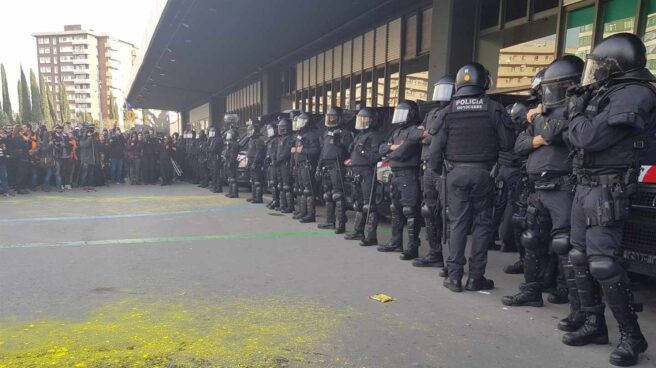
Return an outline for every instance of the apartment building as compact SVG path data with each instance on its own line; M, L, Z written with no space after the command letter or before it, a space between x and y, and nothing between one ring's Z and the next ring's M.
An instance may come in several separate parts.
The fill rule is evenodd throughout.
M91 30L85 30L79 25L65 25L63 31L36 33L32 35L36 40L39 72L48 84L55 99L58 113L61 111L60 88L65 88L73 121L95 121L103 124L110 120L113 99L120 109L116 119L122 127L125 123L122 111L136 53L134 45Z

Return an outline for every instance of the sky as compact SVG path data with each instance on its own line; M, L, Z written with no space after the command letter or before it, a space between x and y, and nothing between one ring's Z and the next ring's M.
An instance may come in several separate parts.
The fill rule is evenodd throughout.
M0 21L0 63L4 64L7 73L8 85L13 110L18 112L17 81L20 77L20 65L22 65L29 83L29 69L32 68L38 77L36 41L30 34L41 32L63 31L64 25L81 24L83 29L90 29L129 42L142 49L147 45L146 33L150 23L158 20L166 0L0 0L0 7L3 15Z

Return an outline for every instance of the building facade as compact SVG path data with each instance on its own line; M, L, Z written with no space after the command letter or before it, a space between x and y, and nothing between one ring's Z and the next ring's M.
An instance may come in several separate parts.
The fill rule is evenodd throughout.
M36 33L32 35L36 38L39 72L47 83L56 101L58 115L61 111L60 88L65 89L71 113L71 120L76 122L93 121L103 124L112 120L123 126L124 118L122 112L126 96L126 91L136 55L136 49L132 44L89 30L85 30L79 25L66 25L64 31Z
M584 59L591 48L605 37L622 31L638 34L647 44L649 69L656 73L656 0L420 0L358 1L334 0L327 12L320 0L291 1L275 0L257 1L215 9L210 0L168 2L152 35L149 50L144 50L143 63L134 78L128 99L137 107L167 108L181 112L183 127L203 128L212 124L219 125L224 112L239 113L243 121L265 114L294 109L322 114L331 106L351 107L354 101L363 101L369 106L393 106L403 99L422 101L429 99L433 84L445 74L454 74L464 63L479 61L491 72L493 86L490 92L500 94L526 94L533 76L559 56L572 53ZM265 18L252 19L255 26L239 32L231 32L226 42L217 36L225 33L220 24L230 24L230 17L248 12L256 13L258 9L266 12L267 16L294 25L286 28L268 24ZM333 14L333 24L325 25L326 13ZM228 59L222 46L224 42L231 47ZM179 50L184 50L184 63L180 62ZM277 47L280 53L264 52ZM157 59L153 56L162 54L168 57ZM166 69L166 75L155 73ZM257 60L251 65L248 58ZM240 41L242 48L234 48Z

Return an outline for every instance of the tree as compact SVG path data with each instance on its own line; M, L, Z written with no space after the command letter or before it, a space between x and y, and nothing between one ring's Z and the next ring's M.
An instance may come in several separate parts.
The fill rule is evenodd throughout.
M142 109L142 115L143 125L147 126L151 125L150 114L149 110L147 109Z
M10 122L14 121L13 120L13 114L8 89L8 85L4 65L0 64L0 68L2 84L2 108L5 113L9 118Z
M71 114L70 107L66 90L64 84L60 83L59 97L60 109L60 113L62 122L69 122L71 119Z
M56 101L53 96L53 92L50 88L46 88L48 106L51 117L50 120L54 123L58 122L57 110L56 105Z
M20 91L21 95L20 99L20 112L22 121L27 122L33 122L31 102L30 99L30 92L26 77L23 70L21 65L20 72Z
M39 78L40 94L40 100L42 116L43 116L43 121L50 130L54 125L55 120L53 120L50 108L51 106L49 99L50 92L49 87L46 83L42 74Z
M30 79L31 101L32 101L31 108L31 117L34 122L38 124L44 123L44 116L42 108L42 102L41 97L40 88L35 75L32 69L30 69Z
M7 125L9 125L11 122L9 116L2 110L0 110L0 127Z
M26 121L24 115L23 116L22 106L24 105L23 100L22 85L20 80L18 80L17 83L17 87L19 103L19 109L17 122L20 124L24 121Z
M116 99L113 99L112 113L116 122L119 122L120 120L120 115Z

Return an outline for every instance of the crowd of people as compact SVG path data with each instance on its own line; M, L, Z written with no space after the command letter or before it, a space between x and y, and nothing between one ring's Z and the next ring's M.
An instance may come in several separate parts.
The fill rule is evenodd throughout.
M174 177L175 158L177 134L160 138L149 130L123 132L116 127L98 132L93 125L85 124L74 125L70 123L58 124L50 132L45 125L35 126L30 123L6 127L0 129L0 194L8 197L36 192L40 187L45 193L55 189L59 192L79 187L92 192L94 187L113 183L117 184L124 183L127 177L130 184L155 184L170 185Z
M608 306L619 325L620 339L609 360L614 366L633 366L648 346L638 324L630 283L622 262L622 230L629 211L629 198L636 190L640 165L656 162L656 78L646 68L646 48L634 34L622 33L607 37L595 47L585 62L573 55L562 56L534 77L529 101L505 106L486 95L491 79L485 67L475 62L461 67L456 76L444 76L435 86L432 98L436 107L423 116L416 102L404 100L395 107L388 133L376 108L359 108L354 122L349 122L340 107L330 107L322 122L309 113L246 122L246 137L239 137L239 115L224 115L224 130L192 131L159 140L146 131L122 134L117 128L97 134L91 127L57 126L54 132L24 124L0 134L0 181L4 194L11 195L12 184L20 194L35 189L39 181L47 191L53 178L59 191L75 186L92 186L107 181L119 183L127 176L132 184L170 184L174 176L221 194L227 183L227 197L238 198L240 173L246 171L250 184L249 202L261 204L267 187L273 199L265 206L289 214L302 223L316 222L316 203L324 202L327 215L317 226L383 252L400 252L401 260L412 260L415 267L440 267L444 287L453 292L490 290L495 282L485 277L488 250L494 246L497 234L506 250L519 250L519 260L503 271L525 276L517 294L503 297L504 306L543 307L545 291L551 303L570 305L570 313L558 323L563 343L572 346L609 343L604 310ZM382 160L392 169L389 190L392 236L387 244L378 244L377 229L381 211L378 166ZM418 256L423 223L430 251L423 258ZM346 233L348 209L354 211L353 231ZM467 245L470 249L467 279L463 286ZM448 259L443 258L443 244L449 247Z
M563 332L562 343L572 346L609 343L604 311L608 305L619 326L619 342L610 356L611 365L633 366L648 346L638 323L628 276L622 261L622 232L630 207L630 196L636 191L640 166L656 162L656 79L646 67L646 47L634 34L621 33L606 38L595 47L585 62L572 54L559 58L534 77L531 100L505 107L485 94L491 84L488 71L477 62L461 67L455 78L446 76L436 84L432 98L438 105L422 119L416 102L403 100L393 111L391 134L384 134L376 108L361 108L352 127L339 107L330 107L321 124L311 114L303 113L292 118L284 117L261 126L259 122L249 122L248 164L252 186L249 201L260 204L265 179L273 198L266 207L290 214L302 223L316 222L315 202L324 201L327 217L317 227L334 231L364 246L377 245L380 252L400 252L401 260L412 260L415 266L440 266L444 287L453 292L490 290L495 282L485 277L488 250L493 246L498 232L506 249L518 248L521 259L503 271L525 275L517 294L503 297L504 306L543 307L545 291L550 303L570 304L570 313L556 325ZM226 131L197 146L204 154L201 177L216 183L211 190L221 191L221 170L225 170L230 189L226 196L238 197L236 170L239 145L236 131L238 116L225 116ZM391 167L390 206L392 234L389 243L378 245L377 228L379 215L377 165L381 160ZM419 258L421 224L424 223L430 251L425 257ZM355 211L353 231L346 234L347 210ZM471 252L466 281L463 285L468 244ZM445 263L442 246L449 246L449 255ZM404 244L404 229L409 240Z

